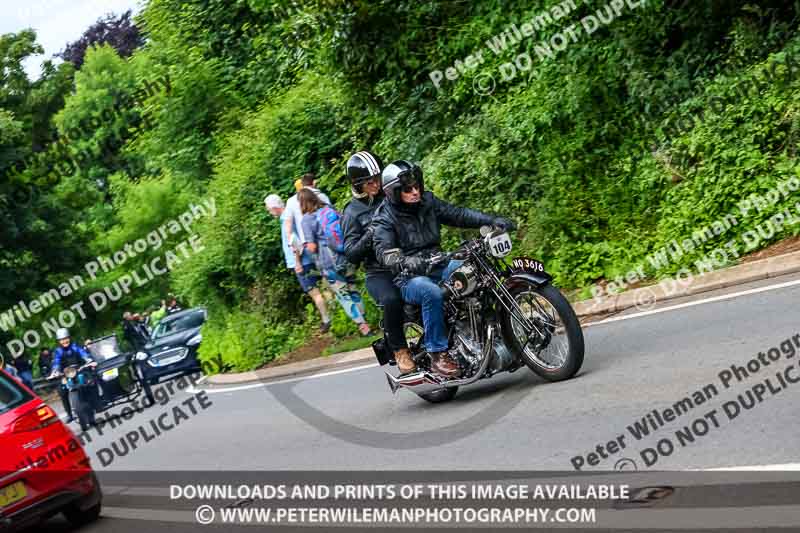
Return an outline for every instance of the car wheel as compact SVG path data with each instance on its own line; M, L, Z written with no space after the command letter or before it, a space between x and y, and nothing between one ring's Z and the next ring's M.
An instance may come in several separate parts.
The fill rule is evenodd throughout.
M75 527L81 527L97 520L100 516L103 504L99 503L94 506L85 510L81 510L77 506L70 507L64 510L63 513L66 519Z

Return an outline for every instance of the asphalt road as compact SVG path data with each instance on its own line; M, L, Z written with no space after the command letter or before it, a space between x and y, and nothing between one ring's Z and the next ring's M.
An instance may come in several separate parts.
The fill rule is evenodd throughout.
M786 352L770 361L767 350L800 333L800 284L707 302L737 292L798 280L789 276L661 304L642 317L637 309L585 329L586 360L578 377L563 383L546 383L524 367L513 374L503 374L461 390L452 402L433 406L404 390L393 397L378 366L283 382L207 391L198 398L196 390L173 390L167 403L153 407L94 438L86 446L100 475L116 471L186 471L323 470L356 471L397 470L545 470L572 471L579 463L583 470L673 470L797 464L800 436L797 407L800 385L776 377L800 378L800 347L793 358ZM137 522L125 519L126 498L112 490L105 501L115 518L107 518L85 531L123 531ZM150 428L150 442L138 442L136 450L124 450L125 433ZM735 378L730 365L745 366L762 351L768 364L751 365L748 377ZM756 391L762 400L731 418L739 394L746 400ZM154 437L151 422L160 419L175 427ZM637 439L635 422L652 426L649 435ZM64 531L64 524L54 520L48 525L49 531ZM652 414L656 429L644 417L656 409L662 421ZM698 304L662 311L666 307L693 302ZM652 463L660 440L663 453ZM146 527L158 529L157 516ZM782 373L791 364L795 370Z

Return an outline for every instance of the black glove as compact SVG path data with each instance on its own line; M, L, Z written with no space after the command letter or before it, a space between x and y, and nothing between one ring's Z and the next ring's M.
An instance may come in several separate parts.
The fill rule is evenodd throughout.
M404 256L401 261L402 270L403 270L411 274L426 275L428 271L429 262L418 256Z
M505 231L512 231L517 228L516 224L512 220L505 218L501 217L497 217L493 221L494 226Z
M364 231L358 241L357 246L360 251L366 252L368 248L372 248L373 244L374 231L374 227L371 225L366 227Z

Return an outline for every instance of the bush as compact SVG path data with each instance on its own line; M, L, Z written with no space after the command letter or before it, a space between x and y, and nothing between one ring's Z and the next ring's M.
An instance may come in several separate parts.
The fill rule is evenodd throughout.
M220 358L224 366L229 364L232 371L241 372L256 369L271 361L283 353L299 346L304 342L307 330L303 325L293 325L286 323L276 323L257 313L249 313L238 310L227 315L218 317L212 316L202 329L203 341L200 346L198 357L201 362L210 362L212 369Z

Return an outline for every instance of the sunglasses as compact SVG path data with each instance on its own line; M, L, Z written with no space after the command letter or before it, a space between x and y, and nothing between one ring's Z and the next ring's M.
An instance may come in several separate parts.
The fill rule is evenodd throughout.
M380 183L381 179L381 174L376 174L364 177L354 182L354 185L359 186L365 185L371 183Z
M402 186L401 191L404 193L410 193L415 190L419 191L421 188L419 183L412 183L414 184L410 184L404 185Z

